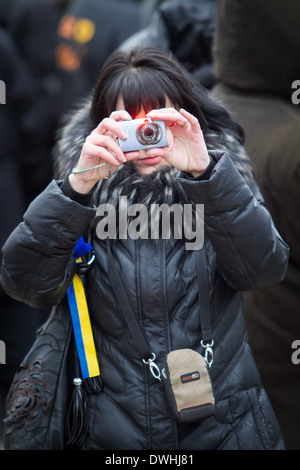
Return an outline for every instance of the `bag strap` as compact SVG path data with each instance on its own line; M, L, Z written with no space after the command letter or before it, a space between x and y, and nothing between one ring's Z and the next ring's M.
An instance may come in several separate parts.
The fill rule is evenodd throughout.
M201 325L202 340L209 342L211 341L211 327L210 304L209 289L208 285L207 266L206 251L204 246L199 250L197 250L196 255L196 266L198 286L198 292L200 308L199 309Z
M120 301L119 304L123 306L121 312L124 317L133 337L138 350L140 351L141 357L144 364L148 365L151 373L154 378L160 381L161 379L161 371L155 362L156 356L154 352L152 351L148 341L144 332L134 313L130 304L120 277L116 262L111 250L110 240L107 238L108 262L108 274L110 279L111 285Z
M112 252L109 239L107 239L108 259L108 273L112 287L115 291L116 295L119 299L119 305L122 306L121 312L134 338L137 348L141 353L141 357L144 363L149 365L152 375L157 374L158 367L154 361L156 357L154 352L151 349L149 343L141 326L134 313L129 301L119 274L119 270ZM213 352L212 347L214 343L212 337L210 307L210 300L207 276L202 274L207 272L207 266L206 251L203 245L202 249L197 250L196 263L197 274L200 309L200 317L202 337L201 344L205 351L205 359L209 368L212 364L213 360Z
M205 355L204 357L208 367L211 367L213 360L213 349L214 341L212 336L211 313L210 297L208 279L208 275L207 256L205 248L205 244L203 247L196 252L196 266L198 285L199 308L201 325L201 333L202 337L201 344L205 351Z
M128 297L125 292L124 286L121 280L114 256L113 256L109 239L107 244L108 252L108 274L110 279L111 285L117 296L119 303L122 307L121 312L130 330L133 335L137 348L140 351L142 359L148 359L152 356L153 352L152 352L149 344L144 332L141 327L135 315L129 302Z

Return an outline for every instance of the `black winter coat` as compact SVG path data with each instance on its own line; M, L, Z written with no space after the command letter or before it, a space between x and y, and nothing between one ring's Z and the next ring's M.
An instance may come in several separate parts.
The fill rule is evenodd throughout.
M163 385L153 378L140 360L136 345L119 310L121 306L108 280L106 241L97 238L95 208L78 202L60 181L53 181L31 205L25 214L23 223L17 227L5 245L2 272L2 285L11 296L35 306L58 305L58 312L67 322L69 314L63 300L76 268L73 252L77 239L90 228L96 256L95 264L87 276L88 300L104 389L101 394L89 396L90 424L85 449L163 449L283 449L283 444L278 425L261 382L248 344L242 309L242 291L282 280L287 265L288 249L276 230L268 213L260 200L255 197L237 167L244 165L238 155L232 156L225 152L210 152L215 165L211 173L197 180L181 173L164 181L167 189L177 188L186 199L204 205L205 219L205 245L208 267L202 275L207 276L209 284L213 334L215 343L214 360L211 371L216 403L216 415L195 424L175 425L167 404ZM120 274L133 309L142 326L157 357L157 364L162 368L167 352L181 348L193 348L201 353L198 292L195 264L195 252L186 250L184 240L137 239L114 240L113 254L120 267ZM62 142L66 149L82 145L72 138L79 128L78 121L73 130ZM114 192L109 197L101 184L94 193L94 202L99 203L99 193L105 200L114 198ZM118 176L116 171L108 183L119 195L119 187L114 186ZM85 134L81 125L81 138Z

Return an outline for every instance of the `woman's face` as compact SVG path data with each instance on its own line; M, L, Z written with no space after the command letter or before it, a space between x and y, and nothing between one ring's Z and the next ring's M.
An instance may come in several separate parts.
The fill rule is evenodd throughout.
M145 150L140 150L139 153L140 154L139 158L133 161L136 167L137 171L141 174L147 175L159 169L160 167L168 165L160 156L154 156L148 157ZM116 110L125 110L123 99L119 95L116 106ZM135 117L135 119L145 118L145 111L143 107ZM166 107L172 106L170 102L166 97Z

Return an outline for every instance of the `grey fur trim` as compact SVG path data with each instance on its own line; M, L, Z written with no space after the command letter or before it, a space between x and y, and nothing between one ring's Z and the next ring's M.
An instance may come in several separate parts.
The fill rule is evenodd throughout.
M93 129L92 122L90 116L91 98L86 98L78 103L77 107L68 113L64 118L64 123L57 135L57 142L54 148L53 157L54 179L63 179L70 174L72 170L76 165L79 159L82 147L83 147L86 137L90 134Z
M57 144L54 150L54 177L57 179L64 179L72 170L76 165L79 159L82 148L86 138L94 128L90 116L91 98L89 98L79 104L79 109L71 115L67 116L65 125L60 132ZM230 156L236 167L250 186L254 183L254 179L252 165L249 157L246 152L244 147L230 134L226 134L222 137L214 132L208 132L205 137L208 149L226 151ZM114 184L118 171L110 178L110 185Z

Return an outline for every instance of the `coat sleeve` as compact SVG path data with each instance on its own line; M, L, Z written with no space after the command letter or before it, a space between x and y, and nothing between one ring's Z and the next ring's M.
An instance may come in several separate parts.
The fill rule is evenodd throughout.
M188 179L184 173L180 173L178 177L185 191L191 200L197 204L204 204L204 224L207 235L216 253L218 269L227 282L235 289L244 291L280 282L284 278L287 266L289 254L289 248L283 240L275 227L270 214L265 207L262 201L255 197L252 191L236 168L228 154L224 153L215 165L208 180Z
M16 299L38 308L55 305L61 301L64 296L76 270L76 264L73 255L73 250L78 240L85 232L95 213L94 208L86 207L72 200L64 194L56 181L52 181L46 189L33 201L24 215L23 221L16 228L8 238L3 248L3 260L1 272L1 284L7 294Z

